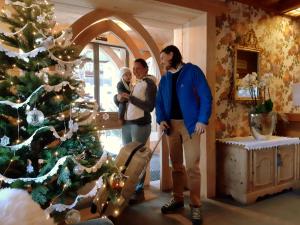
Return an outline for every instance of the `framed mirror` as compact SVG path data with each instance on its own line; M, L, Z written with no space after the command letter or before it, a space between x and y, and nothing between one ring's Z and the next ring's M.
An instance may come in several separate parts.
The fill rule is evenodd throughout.
M240 46L236 46L235 50L234 71L234 82L235 100L241 101L245 100L247 101L251 101L252 99L250 94L249 89L243 87L239 85L241 83L241 79L243 79L247 74L251 74L252 72L256 72L258 75L259 73L260 64L259 66L260 58L260 52L258 49L247 47ZM260 97L259 96L259 92L258 88L254 88L257 92L256 96Z

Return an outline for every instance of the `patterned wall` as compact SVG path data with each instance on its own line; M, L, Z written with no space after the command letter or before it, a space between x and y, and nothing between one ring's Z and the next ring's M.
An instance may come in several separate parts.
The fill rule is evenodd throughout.
M253 29L258 40L259 46L261 49L261 57L260 68L261 74L268 72L272 72L275 77L271 89L271 97L274 103L274 111L282 113L300 112L300 107L296 108L292 104L291 84L300 82L300 18L298 20L280 16L271 15L265 12L243 4L235 2L230 2L228 14L217 17L216 23L217 37L217 57L216 80L216 105L217 119L216 124L217 134L217 138L240 136L246 136L250 135L248 124L248 119L249 105L235 102L230 92L232 84L233 68L233 59L230 51L235 45L239 37Z

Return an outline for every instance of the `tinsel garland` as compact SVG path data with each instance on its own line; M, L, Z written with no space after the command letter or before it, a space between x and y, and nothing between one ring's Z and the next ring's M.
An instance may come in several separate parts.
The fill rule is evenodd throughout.
M48 50L44 47L39 47L29 52L23 53L17 53L9 50L1 46L0 47L0 51L5 53L8 57L15 58L17 58L23 60L27 62L29 62L29 58L33 58L37 56L40 52L44 52Z
M87 173L96 172L103 164L107 159L107 154L108 153L104 152L103 153L99 160L93 166L89 168L81 165L74 157L69 155L63 157L58 160L53 168L46 174L42 176L34 178L30 177L20 178L10 178L6 177L1 174L0 175L0 181L2 181L5 183L11 184L12 183L18 181L30 182L41 183L43 182L50 177L51 177L58 173L57 172L60 166L63 165L68 158L71 158L73 162L83 170L87 172Z
M9 0L5 0L5 4L8 5L13 5L20 6L27 9L29 8L38 7L40 8L40 5L36 4L33 4L29 6L26 6L26 4L22 2L18 1L14 2ZM46 5L48 4L45 0L43 4ZM42 2L41 0L40 2Z
M27 139L23 142L19 144L8 146L2 146L8 148L12 151L17 151L21 149L22 147L29 146L31 143L35 135L40 131L44 129L48 129L53 132L53 136L59 139L63 142L64 141L71 138L74 132L76 132L78 129L78 125L76 122L73 127L70 127L68 132L62 136L59 136L59 135L53 126L46 126L38 128L31 136L31 137Z
M102 187L103 183L102 176L97 180L95 185L91 191L84 195L78 195L73 203L69 205L61 204L55 204L51 205L46 209L45 210L46 213L49 214L53 212L54 211L62 212L68 209L74 208L80 200L84 198L93 197L97 194L97 190Z
M64 81L56 85L50 86L52 85L42 85L35 90L24 102L20 103L15 103L7 100L1 101L0 100L0 104L8 105L12 107L13 108L18 109L29 103L31 99L40 89L44 88L45 91L48 92L54 91L57 92L61 91L63 87L68 85L73 91L75 88L74 86L70 85L71 84L67 81ZM81 93L80 91L78 94Z

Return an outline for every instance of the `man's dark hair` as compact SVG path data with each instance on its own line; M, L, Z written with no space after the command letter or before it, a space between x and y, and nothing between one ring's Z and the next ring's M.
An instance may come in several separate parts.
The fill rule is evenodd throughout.
M140 63L144 68L148 69L148 65L146 61L144 59L140 58L137 59L136 58L134 62Z
M182 56L179 50L176 46L172 45L170 45L161 50L161 53L165 52L163 53L170 54L172 51L173 55L173 56L171 60L171 67L176 68L177 68L177 67L181 62L182 64Z

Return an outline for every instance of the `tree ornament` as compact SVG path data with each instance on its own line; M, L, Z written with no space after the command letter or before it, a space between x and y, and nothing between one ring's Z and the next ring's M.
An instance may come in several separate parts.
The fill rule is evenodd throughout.
M45 163L45 160L43 159L38 159L38 164L42 165L43 164Z
M11 143L10 142L9 136L8 138L5 134L1 139L1 146L6 146Z
M35 126L41 125L44 121L44 114L40 111L35 108L33 110L28 112L27 114L27 118L26 119L28 123L29 124Z
M81 166L77 165L73 168L73 173L78 176L80 176L84 171L84 170Z
M26 107L26 112L29 112L30 110L30 106L28 104Z
M123 188L125 184L126 177L120 173L114 173L109 177L108 182L109 186L114 190L121 191L122 187Z
M37 22L41 24L42 23L45 21L45 17L43 15L39 15L38 17L37 15Z
M34 172L34 168L33 168L31 160L28 159L28 161L27 159L28 163L26 169L27 173L29 173L29 174Z
M73 209L69 211L66 214L65 219L65 223L68 224L74 224L79 223L81 219L80 212L77 210Z
M74 122L71 118L68 123L69 129L73 131L73 132L77 132L77 131L79 128L78 123L74 123Z

